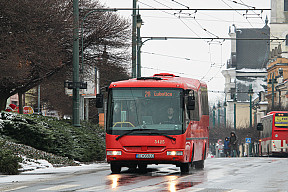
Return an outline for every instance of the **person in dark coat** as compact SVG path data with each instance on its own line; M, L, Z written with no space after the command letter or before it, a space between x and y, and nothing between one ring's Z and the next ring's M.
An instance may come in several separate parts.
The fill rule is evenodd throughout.
M225 137L224 144L224 153L225 157L231 156L230 155L230 142L229 137Z
M230 144L230 156L233 157L235 156L238 157L238 139L234 131L230 133L230 142L229 140Z

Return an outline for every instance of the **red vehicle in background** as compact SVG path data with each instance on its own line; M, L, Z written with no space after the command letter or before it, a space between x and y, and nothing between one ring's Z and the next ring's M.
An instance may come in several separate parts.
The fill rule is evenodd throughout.
M148 164L174 164L180 168L182 172L188 172L192 164L197 168L204 168L204 160L206 159L208 150L208 138L209 116L207 85L199 80L179 77L172 74L164 73L156 74L152 77L144 77L111 83L108 90L106 129L106 147L107 161L111 166L112 173L119 173L123 167L146 169Z
M260 132L259 155L262 156L287 156L288 154L288 111L271 111L265 116L261 118L261 123L257 124L257 128Z

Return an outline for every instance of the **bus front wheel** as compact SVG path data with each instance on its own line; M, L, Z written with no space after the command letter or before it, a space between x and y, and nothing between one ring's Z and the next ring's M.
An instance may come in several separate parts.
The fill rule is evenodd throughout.
M181 173L185 173L189 172L189 170L190 164L188 163L182 163L180 166Z
M202 160L194 162L195 168L198 169L203 169L204 167L204 160Z
M111 162L110 167L112 173L120 173L121 171L121 166L119 164Z
M139 166L137 167L141 170L139 171L146 171L147 169L147 164L143 164L141 163L137 165Z

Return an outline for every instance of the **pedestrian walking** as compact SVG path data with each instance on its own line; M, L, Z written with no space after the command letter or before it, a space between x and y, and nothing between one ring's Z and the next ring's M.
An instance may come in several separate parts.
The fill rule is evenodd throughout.
M229 157L230 155L230 142L229 137L225 137L224 144L224 153L225 157Z
M230 144L230 156L233 157L238 157L238 139L234 131L233 130L230 134L230 142L229 140Z

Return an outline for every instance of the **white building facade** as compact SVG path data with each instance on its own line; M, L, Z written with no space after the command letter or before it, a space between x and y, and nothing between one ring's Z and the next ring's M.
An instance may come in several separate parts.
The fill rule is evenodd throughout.
M284 43L283 40L279 41L272 41L270 44L270 50L275 56L275 52L281 53L282 58L283 57L288 58L288 8L288 0L271 0L271 12L270 33L270 38L273 39L278 38L287 40ZM281 45L281 50L278 49L279 45Z

